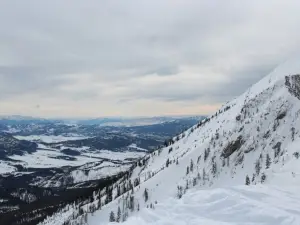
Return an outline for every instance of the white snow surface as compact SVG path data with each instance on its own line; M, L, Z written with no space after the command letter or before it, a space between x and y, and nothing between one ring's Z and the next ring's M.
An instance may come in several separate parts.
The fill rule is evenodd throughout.
M128 148L134 150L147 152L147 149L141 148L137 146L138 145L134 143L130 145L129 144Z
M16 138L20 140L34 141L38 141L48 143L55 143L72 140L81 140L86 139L91 137L81 136L79 136L74 134L74 135L65 136L61 135L56 135L58 136L52 135L38 135L20 136L13 136Z
M72 161L57 158L55 157L63 156L67 156L57 151L41 150L40 148L39 150L31 154L9 156L9 158L16 160L17 160L21 161L15 164L20 164L24 166L24 167L37 168L49 168L54 167L73 166L77 166L82 165L89 162L95 162L100 160L95 158L84 156L75 156L76 160Z
M143 157L146 153L141 151L133 152L131 151L115 152L107 150L101 150L93 152L87 153L83 153L78 156L69 156L76 160L66 160L63 158L59 158L57 157L67 156L56 149L44 148L44 145L39 144L39 147L43 147L43 149L38 149L37 151L30 154L18 155L13 155L8 158L15 160L19 160L16 162L0 161L0 174L11 173L17 169L12 165L21 165L27 168L48 168L68 166L79 166L83 165L87 163L96 162L100 162L104 159L111 160L119 160L125 162L129 162L135 159ZM115 166L111 166L111 168L101 172L101 176L105 176L105 172L109 172L115 169L115 172L108 174L116 174L119 170L116 164L112 163ZM124 171L123 167L120 171ZM81 148L82 151L85 148Z
M118 152L106 150L100 150L94 153L88 153L85 155L95 156L102 157L100 158L105 158L113 160L123 160L133 158L140 158L144 156L145 156L146 153L141 151L124 151Z
M0 161L0 174L12 173L12 172L16 171L16 168L12 166L10 166L7 162L3 161Z
M285 225L298 225L300 221L300 211L299 207L300 197L297 189L279 188L275 186L259 185L255 186L236 186L225 188L218 188L207 190L192 190L185 195L182 199L169 198L155 205L155 209L142 209L140 213L129 218L123 225L171 225L175 224L182 225L199 225L203 224L208 225L274 225L278 224Z
M90 170L89 171L88 175L85 174L84 171L79 169L77 170L72 171L71 175L74 179L74 183L78 183L91 180L95 180L110 176L117 174L121 172L127 171L130 167L132 165L116 165L112 163L106 162L105 162L102 164L97 168L96 167Z
M130 215L124 224L137 225L201 225L300 225L300 194L299 190L300 182L300 157L296 157L300 152L300 99L288 90L285 83L285 76L300 74L300 58L283 64L240 96L222 107L218 113L211 116L209 121L186 131L180 139L170 146L154 152L146 156L148 160L145 166L137 166L132 172L131 181L140 178L141 184L134 188L134 193L128 192L117 198L94 213L88 215L88 225L104 225L109 223L109 216L112 211L116 214L118 207ZM41 225L59 225L66 221L72 221L71 216L75 209L71 207L46 219ZM129 195L134 196L135 210L131 211L122 207L128 202ZM178 200L178 189L181 185L184 190L183 197ZM149 198L146 203L143 196L146 188L149 194ZM246 175L250 178L250 186L245 185ZM193 161L193 171L186 172L188 166L190 170L191 161ZM116 185L121 184L120 180L114 186L113 196L116 195ZM268 155L270 159L270 166L266 163ZM101 200L103 203L106 196L102 196ZM171 162L167 167L166 160ZM150 205L154 205L154 209L150 209ZM97 204L97 199L91 204ZM138 204L140 209L136 211ZM87 204L84 208L89 209Z

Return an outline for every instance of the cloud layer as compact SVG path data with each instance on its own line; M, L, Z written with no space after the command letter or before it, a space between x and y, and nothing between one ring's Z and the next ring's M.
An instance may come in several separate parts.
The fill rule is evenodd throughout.
M71 1L60 0L46 1L31 0L25 1L5 0L0 2L0 114L16 114L51 117L53 116L74 117L157 115L170 114L206 114L212 112L223 103L242 93L245 89L264 76L279 63L297 52L300 46L300 16L298 12L300 2L295 0L235 1L181 0L152 1L140 0L115 1L107 0Z

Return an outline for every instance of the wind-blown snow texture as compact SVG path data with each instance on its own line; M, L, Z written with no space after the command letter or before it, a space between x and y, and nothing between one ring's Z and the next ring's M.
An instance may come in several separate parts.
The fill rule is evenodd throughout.
M300 200L299 188L300 184L300 129L300 102L299 98L300 88L300 58L285 63L277 68L270 74L253 86L242 95L222 107L218 112L182 134L179 138L174 138L174 143L147 156L133 170L129 179L133 184L136 179L141 180L139 185L115 199L118 185L129 184L125 179L118 181L113 187L113 196L115 200L103 206L97 211L84 218L77 213L79 206L69 206L60 212L44 221L42 225L59 225L66 221L79 223L93 225L108 224L111 211L117 216L118 206L121 212L121 220L126 219L125 224L135 225L158 224L186 224L227 225L231 224L248 225L260 224L269 225L278 224L283 225L300 224L300 212L299 208ZM80 207L85 211L89 211L90 205L98 205L99 198L95 195L94 202ZM102 189L100 202L105 203L105 193ZM145 203L144 190L148 189L148 199ZM133 197L134 208L128 206Z

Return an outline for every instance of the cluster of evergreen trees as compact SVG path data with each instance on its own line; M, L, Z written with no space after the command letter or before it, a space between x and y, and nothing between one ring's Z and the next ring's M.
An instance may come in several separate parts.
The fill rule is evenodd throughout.
M260 154L259 158L255 163L255 172L252 177L252 180L249 179L251 178L247 175L246 174L245 184L248 185L249 185L254 182L256 178L260 176L261 169L262 167L261 165L263 161L263 156L264 155ZM269 169L272 162L271 163L271 158L269 154L267 152L265 160L265 169ZM263 183L266 181L267 175L266 177L265 173L262 173L260 178L260 182Z
M137 199L135 199L134 194L134 189L132 189L131 193L127 193L127 195L123 196L121 200L121 206L119 205L116 213L113 211L110 212L109 217L109 221L112 222L118 222L118 223L126 221L129 215L129 212L139 211L140 209L140 205ZM148 189L145 189L143 195L145 203L147 203L149 199L149 194ZM151 202L150 207L150 208L154 208L154 204L152 203ZM147 206L148 208L149 206L149 205Z

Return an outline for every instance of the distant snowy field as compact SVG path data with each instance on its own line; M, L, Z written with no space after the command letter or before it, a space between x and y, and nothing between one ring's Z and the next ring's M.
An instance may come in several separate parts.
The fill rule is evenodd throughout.
M16 138L20 140L35 141L43 142L48 143L56 143L64 141L75 140L81 140L86 139L91 137L81 136L79 136L74 134L74 135L67 136L57 135L59 136L49 135L38 135L20 136L13 136Z
M17 170L16 169L16 168L10 165L5 161L4 162L0 161L0 174L11 173Z
M36 168L49 168L54 167L73 166L77 166L85 164L85 163L99 161L99 159L94 158L86 156L81 156L71 157L77 159L75 160L66 160L58 157L66 156L66 155L57 151L42 150L38 150L37 152L30 154L26 154L22 156L18 155L15 155L8 157L14 160L18 160L22 162L17 164L21 164L25 167Z
M129 167L128 165L120 167L120 163L130 163L134 159L143 157L146 154L145 149L140 148L134 144L128 146L131 151L115 152L108 150L95 150L91 151L89 146L75 147L64 146L63 144L59 145L60 149L52 148L38 142L51 143L56 143L71 140L81 140L89 137L70 134L66 136L58 135L59 136L50 135L41 135L19 136L15 136L16 139L31 141L38 143L38 150L30 154L8 156L9 158L16 161L0 161L0 174L6 174L10 173L19 174L15 166L20 165L26 168L57 168L67 166L82 166L86 164L95 162L99 163L107 161L113 161L104 163L98 166L102 168L95 171L97 172L92 172L89 176L82 179L83 175L79 175L81 180L89 180L91 177L96 178L103 177L103 174L115 174L118 172L127 170ZM80 152L80 155L72 156L67 155L60 151L66 149L71 149Z
M43 150L39 149L38 151L31 154L26 154L22 156L18 155L14 155L9 157L9 158L14 160L18 160L20 162L5 162L7 161L0 162L0 173L7 173L15 171L15 169L12 165L21 165L27 168L47 168L69 166L80 166L92 162L98 162L104 159L111 160L119 160L125 162L129 161L125 159L140 158L146 154L142 152L113 152L106 150L100 151L93 153L89 153L83 154L79 156L71 156L76 160L66 160L60 157L67 156L59 151L47 150Z
M117 152L106 150L99 150L99 151L87 153L83 153L82 156L92 157L96 157L108 159L115 160L120 160L122 161L127 159L138 158L142 157L147 153L143 152L137 152L131 151Z

